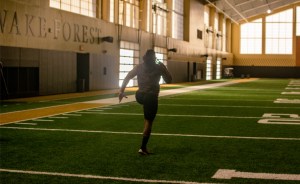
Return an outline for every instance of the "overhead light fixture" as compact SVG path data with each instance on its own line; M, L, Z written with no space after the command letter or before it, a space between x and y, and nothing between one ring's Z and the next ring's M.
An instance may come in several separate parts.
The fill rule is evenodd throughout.
M270 8L268 0L266 0L268 7L267 13L270 14L272 12Z
M176 53L177 52L177 48L172 48L167 50L169 51L167 52L175 52Z

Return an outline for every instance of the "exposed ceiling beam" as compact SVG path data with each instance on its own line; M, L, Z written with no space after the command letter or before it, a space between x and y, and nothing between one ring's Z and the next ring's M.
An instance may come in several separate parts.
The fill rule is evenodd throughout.
M247 18L243 15L230 3L226 0L224 0L234 11L238 14L247 22L248 22Z
M209 0L206 0L206 2L207 2L218 10L218 11L223 13L224 15L237 24L240 24L236 21L226 13L222 10L219 8L213 3Z
M245 4L250 3L254 1L258 1L256 0L250 0L236 4L233 5L235 6L238 7L236 6L241 6Z
M280 2L282 0L275 0L269 3L270 4L265 4L258 6L254 8L248 9L241 12L245 13L250 12L257 9L267 6ZM239 14L234 14L231 16L235 16Z

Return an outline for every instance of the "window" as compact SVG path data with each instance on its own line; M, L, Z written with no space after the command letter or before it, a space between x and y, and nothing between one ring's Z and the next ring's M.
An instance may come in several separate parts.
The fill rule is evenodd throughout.
M262 52L262 19L257 19L257 20L247 23L241 25L240 28L240 53L243 54L261 54Z
M50 0L50 7L59 9L75 13L92 17L96 17L96 9L97 3L96 5L96 0Z
M108 0L110 1L109 8L110 6L109 16L109 20L110 22L114 22L114 2L115 4L114 0Z
M153 31L151 32L161 35L166 36L167 32L167 4L163 2L165 1L163 0L155 0L151 1L153 2L153 15Z
M156 54L156 57L159 62L162 62L166 67L167 65L167 49L159 47L155 47L154 50ZM161 84L165 83L163 79L162 80L162 76L159 83Z
M139 28L139 0L119 0L119 24L134 28Z
M217 58L216 69L216 79L221 79L221 58Z
M121 87L122 84L124 79L130 70L131 71L134 67L134 66L138 64L139 62L139 46L138 44L129 42L121 41L120 48L120 59L119 78L119 86ZM130 80L127 86L136 86L137 84L137 79L135 78L131 80Z
M292 54L292 50L293 26L293 9L289 9L266 17L266 54Z
M296 36L300 36L300 6L297 6L296 11Z
M212 66L211 59L209 58L207 58L206 65L206 80L211 80L212 79L211 76L212 70Z
M172 21L172 36L173 38L183 40L183 27L184 27L183 23L184 11L184 5L183 1L185 0L173 0L173 4Z
M206 6L204 8L204 23L205 27L209 27L209 8L210 7Z

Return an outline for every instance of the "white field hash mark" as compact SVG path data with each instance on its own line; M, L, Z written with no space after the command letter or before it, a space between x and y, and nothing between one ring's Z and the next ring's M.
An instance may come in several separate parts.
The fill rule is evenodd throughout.
M208 183L204 183L187 181L183 181L167 180L158 180L150 179L130 178L121 177L105 176L94 175L82 174L78 174L64 173L52 172L32 171L21 170L7 169L0 169L0 172L18 173L23 174L42 175L58 176L69 177L83 178L92 179L110 180L119 181L137 182L150 183L160 183L179 184L210 184Z
M212 138L231 139L240 139L259 140L274 140L293 141L300 141L300 138L296 138L272 137L257 137L237 136L231 136L211 135L191 134L181 134L161 133L151 133L151 135L156 136L164 136L183 137L187 137L206 138ZM136 132L125 132L109 131L93 130L65 129L60 129L40 128L18 127L17 127L0 126L0 129L5 129L24 130L41 131L45 131L64 132L69 132L88 133L95 133L110 134L129 135L142 135L142 133Z
M214 175L212 178L217 179L230 179L235 178L254 179L258 179L277 180L287 180L296 181L300 181L300 174L284 174L266 173L261 173L245 172L241 172L233 170L223 169L219 169Z

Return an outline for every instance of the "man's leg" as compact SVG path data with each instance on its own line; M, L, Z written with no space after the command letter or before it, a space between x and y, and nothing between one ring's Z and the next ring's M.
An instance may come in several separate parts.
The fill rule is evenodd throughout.
M153 122L155 118L157 112L158 104L158 99L157 95L150 94L146 94L144 97L144 102L143 106L144 110L144 124L143 137L142 141L141 150L147 154L148 154L147 148L147 144L149 140L151 134Z
M147 144L151 134L152 127L153 121L152 121L145 119L144 122L144 127L143 136L141 148L143 151L147 152Z

